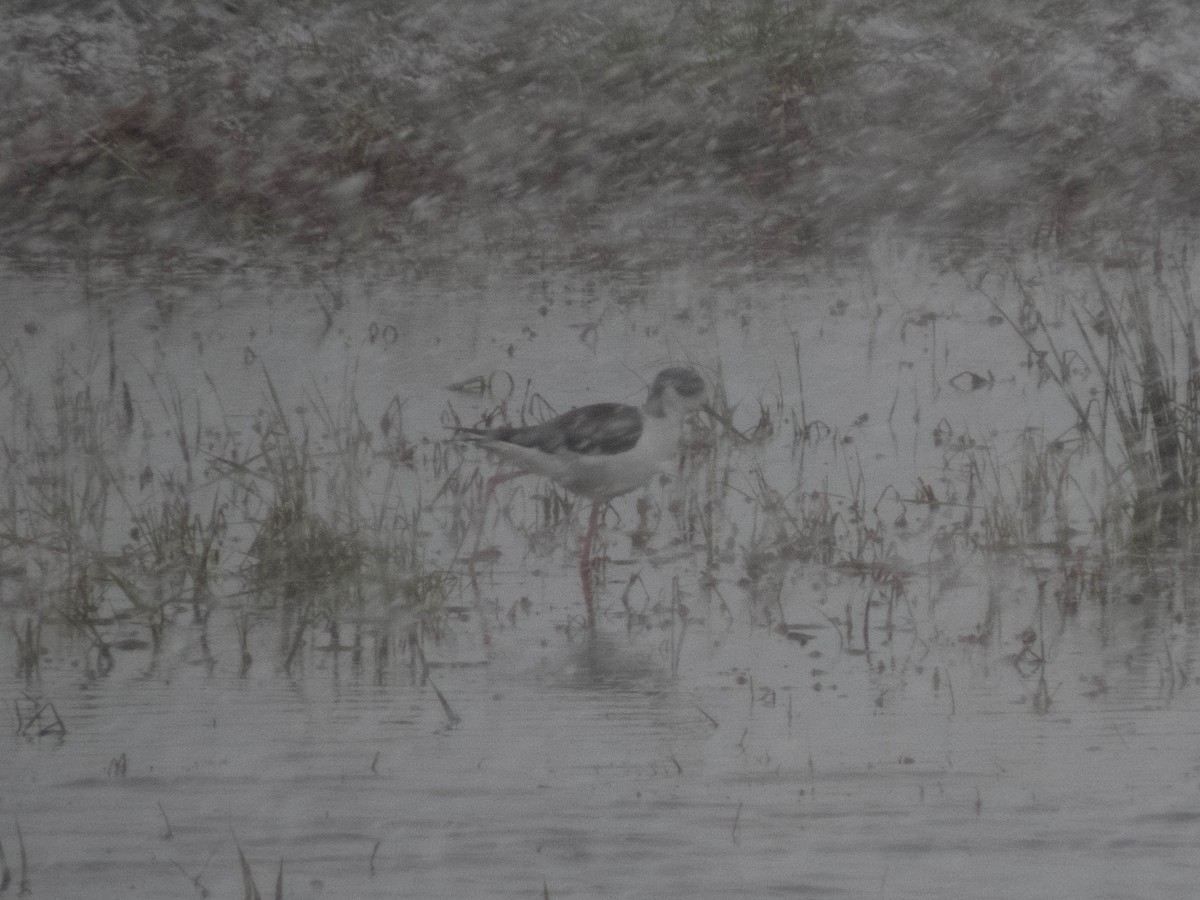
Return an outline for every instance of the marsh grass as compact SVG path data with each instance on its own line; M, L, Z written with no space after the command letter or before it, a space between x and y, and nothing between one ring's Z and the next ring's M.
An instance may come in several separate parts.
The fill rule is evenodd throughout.
M1183 444L1196 433L1182 421L1197 396L1200 378L1194 320L1195 311L1185 274L1178 294L1173 295L1160 275L1152 294L1135 271L1131 271L1118 300L1096 269L1092 271L1101 310L1088 329L1075 309L1073 319L1104 384L1104 411L1111 410L1134 483L1131 519L1131 538L1134 544L1177 546L1184 540L1187 508L1196 509L1196 483L1189 485L1190 498L1184 491L1184 479L1186 463L1200 448L1195 443ZM1105 342L1103 355L1099 350L1091 329ZM1182 371L1182 380L1172 376Z
M26 617L23 628L19 628L15 622L10 622L9 627L16 643L17 659L17 677L30 681L38 671L44 649L42 645L42 622L40 617L31 616Z
M791 625L804 610L815 611L836 629L843 652L863 654L871 665L911 674L930 653L939 659L953 638L947 631L947 601L962 589L962 571L1033 569L1027 557L1045 553L1058 569L1049 578L1060 617L1074 615L1083 599L1094 597L1097 568L1084 550L1091 533L1080 532L1073 504L1086 495L1087 447L1069 428L1065 436L1049 439L1041 428L1028 427L1012 433L992 433L983 441L941 419L925 432L921 458L941 459L940 472L915 477L912 485L874 483L880 468L865 466L853 427L831 427L807 417L802 390L798 407L792 406L791 453L794 482L781 477L781 470L751 466L749 481L735 490L752 506L752 529L739 542L752 623L772 627L787 639L810 640L808 628ZM980 608L983 624L969 638L1004 645L1011 638L1000 629L1000 607L990 601ZM986 378L972 390L995 388L995 378ZM946 684L950 676L943 658L938 667ZM805 603L806 585L816 589L816 597ZM895 423L888 423L895 444Z
M349 578L358 572L365 550L353 531L340 529L318 512L318 471L313 454L313 437L307 420L292 422L269 375L264 373L268 396L267 411L253 426L258 439L257 453L242 462L222 461L249 497L254 497L261 512L253 522L255 533L247 552L250 563L246 572L254 596L279 595L284 610L281 621L283 666L289 672L308 630L321 622L332 631L333 644L339 647L338 628ZM249 657L245 642L247 620L242 619L239 628L243 665ZM333 487L333 503L345 502L344 488Z
M699 0L687 3L597 2L582 20L574 4L504 2L467 21L431 2L385 6L372 2L212 11L178 0L164 0L155 16L93 3L57 8L52 28L37 3L17 2L2 47L15 63L6 75L2 225L13 240L183 242L198 235L211 240L400 245L441 234L471 234L485 251L521 240L532 255L559 252L590 265L604 266L641 242L640 232L622 239L619 222L646 215L651 231L680 233L676 254L703 240L709 249L773 261L828 244L855 242L881 219L894 219L979 245L1010 220L1034 246L1080 248L1100 230L1151 207L1189 217L1200 181L1186 148L1198 133L1189 95L1168 69L1195 41L1195 25L1166 10L1136 11L1106 0L1096 14L1115 27L1101 30L1069 8L1022 1L1001 9L970 5L948 11L920 1L886 5L838 0ZM1131 85L1126 67L1146 43L1165 48Z
M1196 336L1197 308L1189 277L1190 248L1185 238L1168 248L1161 234L1158 243L1144 249L1123 241L1117 263L1110 267L1090 266L1087 273L1090 290L1046 295L1017 273L1013 279L1023 298L1015 315L992 302L1028 347L1032 369L1058 387L1073 412L1075 436L1046 444L1054 456L1070 443L1072 459L1081 459L1085 450L1094 450L1102 474L1103 490L1087 492L1100 542L1122 551L1184 546L1194 539L1200 490L1195 461L1200 450L1195 412L1200 394L1200 349ZM1067 466L1059 459L1053 493L1061 498L1067 480L1078 486L1086 474L1081 466ZM1026 466L1023 476L1025 494L1040 476ZM1074 328L1064 336L1059 324L1065 317Z
M1063 441L1047 441L1041 428L1027 427L1016 436L1014 450L1002 456L994 443L978 442L966 435L945 453L945 465L953 483L967 482L962 502L963 516L959 523L964 534L970 535L977 524L983 531L972 539L990 551L1007 551L1044 546L1067 550L1073 533L1068 510L1068 490L1071 484L1074 453Z
M390 408L385 449L377 449L378 440L361 415L351 381L336 404L317 391L310 394L303 410L288 413L269 375L265 375L268 405L253 429L259 446L238 464L226 459L221 463L259 510L249 517L255 533L247 552L249 582L252 596L277 595L282 603L284 668L291 668L308 632L317 627L326 633L330 651L352 648L358 654L362 634L357 628L351 646L342 643L343 621L396 617L419 641L426 633L436 640L442 637L446 603L456 584L452 574L432 564L425 553L426 510L421 479L416 477L416 452L403 440L398 400ZM237 619L244 669L250 657L246 639L254 619L243 611ZM431 465L451 479L444 456L438 455Z
M166 633L184 609L202 630L216 606L233 606L243 673L252 662L249 633L275 607L286 635L281 643L285 667L292 666L309 633L326 632L331 650L346 649L340 634L345 620L382 622L395 615L440 638L446 604L455 580L427 559L426 503L416 471L416 448L405 440L399 400L390 411L381 436L365 425L351 385L335 403L314 391L296 411L287 410L269 374L264 372L265 405L247 430L234 429L226 418L207 419L205 409L221 407L189 396L175 380L147 378L172 441L174 454L150 446L150 426L144 423L139 463L135 436L141 411L115 364L107 372L111 391L96 390L90 375L60 364L44 398L22 379L16 355L4 365L9 426L0 440L5 502L0 512L0 561L5 579L19 584L30 612L9 622L21 677L37 676L46 623L66 625L86 638L92 649L89 670L101 675L113 668L115 651L147 647L157 657ZM128 635L130 625L145 629L149 643ZM245 591L231 592L231 578L241 575ZM447 456L443 453L430 464L446 473Z
M4 367L10 396L8 429L0 440L7 500L3 552L20 552L23 572L52 603L61 619L92 638L102 664L107 657L107 644L96 626L103 588L96 563L109 538L111 506L116 494L116 477L111 467L122 445L122 414L115 403L93 387L92 373L72 370L62 362L51 384L49 398L44 400L21 378L19 359L9 358Z
M3 572L22 572L32 611L9 622L23 676L36 677L45 626L66 623L90 642L89 672L108 672L117 653L137 648L129 623L146 631L152 656L186 612L201 633L213 610L230 613L243 675L255 661L255 628L274 623L283 669L292 671L316 651L387 661L389 633L418 648L451 637L454 620L477 615L484 628L519 624L523 598L464 605L464 581L476 566L498 585L536 560L573 553L581 503L542 478L505 487L485 512L481 505L491 464L452 442L411 439L402 394L391 397L373 421L359 404L353 365L333 391L305 388L284 398L275 372L262 371L261 407L238 427L215 405L166 376L130 381L116 365L110 330L109 348L80 371L62 364L43 397L24 384L14 356L5 370L11 427L0 441L4 461ZM1092 270L1094 291L1082 296L1050 291L1042 280L1012 276L1017 308L1004 307L1029 361L1028 389L1048 383L1064 393L1077 420L1052 434L1040 426L978 436L946 418L921 426L930 399L896 392L886 419L894 451L911 414L914 458L924 460L908 481L895 477L865 450L867 413L827 423L810 415L799 338L793 333L794 385L779 372L762 394L729 401L719 360L710 375L714 405L745 423L732 434L694 422L684 436L676 478L608 508L592 576L605 596L603 609L639 631L662 630L675 668L683 634L699 622L729 620L776 628L790 641L814 611L837 629L844 648L877 653L909 630L932 644L947 638L933 608L952 592L952 571L976 560L1052 555L1049 595L1063 618L1104 594L1092 541L1115 543L1135 530L1139 498L1165 494L1160 460L1175 460L1177 504L1154 507L1155 523L1189 521L1195 514L1195 398L1200 386L1185 257L1156 270ZM532 384L499 370L454 385L442 419L457 426L464 406L483 424L538 422L556 412ZM950 386L960 395L1003 390L1006 379L950 377L943 363L953 316L924 309L895 318L899 330L918 328L932 362L921 368L922 392ZM520 561L505 571L493 546L469 554L472 538L492 537L498 529L518 536ZM988 594L975 636L1004 637ZM677 582L654 576L686 559L693 570ZM929 579L927 607L916 602L921 578ZM1147 354L1158 361L1157 376L1142 369Z
M183 600L189 582L194 621L201 622L207 617L212 593L212 582L220 568L223 545L228 529L221 492L213 489L213 499L206 512L193 510L191 495L179 491L157 506L147 505L137 508L132 516L133 526L131 536L136 535L140 542L135 548L135 555L144 572L153 574L157 595Z

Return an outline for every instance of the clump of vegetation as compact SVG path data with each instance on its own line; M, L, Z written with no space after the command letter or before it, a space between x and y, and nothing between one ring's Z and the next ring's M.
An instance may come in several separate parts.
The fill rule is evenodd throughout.
M3 542L0 549L5 566L35 580L61 617L92 638L102 660L107 653L107 644L93 624L99 613L103 577L99 563L111 537L111 512L117 494L116 480L110 464L121 420L117 407L89 382L62 368L53 381L48 398L39 395L22 377L18 358L9 357L4 372L10 392L25 399L9 406L10 419L0 446L3 457L5 494ZM28 647L22 655L27 668L36 663L38 642L27 624Z
M39 670L46 625L65 624L90 642L95 673L110 671L117 652L146 649L156 654L170 625L187 609L194 624L205 627L214 608L233 608L244 670L250 663L249 633L271 608L283 609L285 666L290 666L313 629L325 629L332 649L343 649L339 633L349 616L359 623L401 615L407 639L440 638L445 603L454 580L426 563L418 480L402 476L413 464L413 453L389 423L385 455L376 455L377 440L358 415L352 389L336 409L317 396L319 435L304 416L291 416L267 376L267 407L244 435L225 422L206 422L197 399L194 420L176 384L160 395L177 455L174 467L163 462L170 443L150 454L134 452L139 412L114 364L108 390L101 379L60 366L47 398L23 381L13 356L4 370L9 427L1 441L4 504L0 509L0 564L6 601L14 584L22 591L22 615L9 621L21 673L32 679ZM232 590L232 580L241 576L250 589L243 595ZM353 645L360 653L362 635L356 632ZM143 461L152 454L158 469Z
M255 474L267 489L254 488L269 508L248 551L253 563L253 575L259 588L278 587L286 597L293 597L321 582L343 578L356 571L362 561L363 549L353 535L340 532L314 511L315 473L307 428L300 434L295 433L272 385L270 389L272 402L271 412L262 426L259 460L263 469Z
M1095 504L1094 521L1101 539L1132 548L1177 547L1190 542L1200 519L1197 514L1200 483L1194 460L1200 451L1200 434L1196 421L1197 400L1200 396L1200 349L1196 336L1197 305L1191 291L1188 244L1185 240L1171 253L1159 242L1142 252L1126 240L1109 267L1090 266L1090 291L1056 297L1043 297L1017 276L1023 299L1019 311L1008 320L1027 345L1039 376L1057 385L1076 416L1075 429L1082 447L1096 448L1102 470L1104 491ZM1056 336L1057 324L1065 315L1073 326L1074 336ZM1060 492L1066 468L1058 476Z

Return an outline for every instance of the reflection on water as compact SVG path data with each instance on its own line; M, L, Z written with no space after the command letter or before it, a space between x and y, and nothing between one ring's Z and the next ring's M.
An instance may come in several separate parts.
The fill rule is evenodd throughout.
M159 489L154 469L178 464L168 372L180 387L188 420L194 411L233 433L261 421L269 371L280 405L300 417L354 382L363 456L422 493L379 531L416 536L403 546L420 559L400 576L249 604L238 577L213 574L210 597L176 586L184 595L143 606L118 557L104 559L102 607L90 619L110 641L106 656L85 631L59 628L48 618L33 658L34 564L4 570L3 613L16 627L5 634L0 696L12 713L0 767L0 839L11 867L20 831L34 896L238 896L240 846L261 891L269 890L282 859L285 897L1191 897L1200 831L1195 656L1200 629L1187 563L1104 574L1063 550L984 551L955 462L993 436L1000 448L1030 426L1029 382L1006 379L1019 368L1019 352L991 333L965 350L973 370L996 372L987 391L932 393L929 384L969 366L952 356L980 328L954 281L923 282L919 305L950 308L938 330L897 301L886 311L853 277L827 287L826 295L805 276L741 285L687 275L641 280L632 294L617 276L342 285L333 328L312 298L315 287L242 275L171 285L155 307L149 287L92 284L104 302L81 303L40 283L14 320L37 320L19 349L39 392L65 360L113 357L140 426L127 434L121 500ZM638 378L670 357L720 365L739 418L767 412L775 438L753 447L718 447L672 485L652 485L642 510L626 497L605 518L599 630L580 629L581 600L574 555L580 524L534 483L500 498L486 540L495 551L482 565L478 597L461 573L441 571L457 561L470 491L438 491L446 404L471 417L494 405L495 397L451 394L445 386L483 371L559 405L640 395ZM226 556L248 558L256 512L248 489L223 508ZM822 559L820 540L861 541L861 557ZM66 731L23 726L51 702ZM802 351L806 422L799 421L793 337ZM334 479L313 495L344 513ZM1036 409L1052 418L1056 400L1038 394Z
M569 669L564 675L563 685L585 691L612 693L627 691L651 693L668 689L672 682L663 666L663 660L647 649L635 650L607 633L588 634L578 643L570 648Z

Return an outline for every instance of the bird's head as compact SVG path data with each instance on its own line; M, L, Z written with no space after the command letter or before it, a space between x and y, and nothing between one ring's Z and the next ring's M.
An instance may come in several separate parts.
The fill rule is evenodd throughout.
M732 434L744 442L748 438L735 428L729 417L720 413L708 402L706 381L692 368L678 366L664 369L657 374L650 388L645 410L650 415L675 419L681 421L691 412L702 411L721 424Z
M707 398L706 382L695 370L685 367L670 367L658 372L650 388L646 405L647 412L652 415L681 418L690 412L702 409L706 406Z

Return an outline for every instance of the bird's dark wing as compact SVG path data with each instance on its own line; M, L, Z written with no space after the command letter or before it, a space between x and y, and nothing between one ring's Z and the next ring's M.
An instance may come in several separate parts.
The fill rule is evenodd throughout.
M643 429L643 419L641 411L635 407L616 403L602 403L582 407L568 412L552 421L558 423L565 436L567 450L584 455L595 454L614 454L629 451L639 442Z
M612 403L602 403L577 408L540 424L523 427L504 427L486 431L470 429L458 429L488 440L505 442L552 454L563 450L583 455L609 455L631 450L637 443L643 430L642 413L636 407Z

